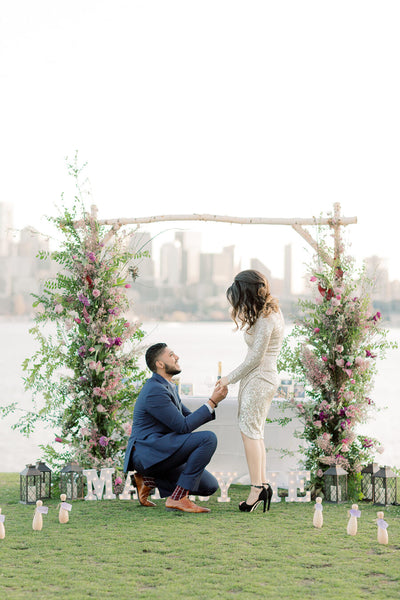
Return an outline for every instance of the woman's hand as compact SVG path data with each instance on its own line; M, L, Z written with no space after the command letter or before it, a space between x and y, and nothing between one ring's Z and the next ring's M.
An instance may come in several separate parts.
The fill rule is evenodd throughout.
M223 377L217 381L216 386L219 387L225 387L229 384L228 383L227 377Z

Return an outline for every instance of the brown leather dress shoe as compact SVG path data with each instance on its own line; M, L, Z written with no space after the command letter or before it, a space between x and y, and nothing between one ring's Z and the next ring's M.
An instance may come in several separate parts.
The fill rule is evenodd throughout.
M155 507L156 504L148 500L148 496L151 494L152 488L144 484L143 477L138 473L134 473L133 478L134 476L134 482L137 489L139 502L142 506L151 507Z
M210 509L199 506L192 502L187 495L179 500L172 500L170 496L166 499L165 506L167 510L179 510L184 512L195 513L206 513L210 512Z

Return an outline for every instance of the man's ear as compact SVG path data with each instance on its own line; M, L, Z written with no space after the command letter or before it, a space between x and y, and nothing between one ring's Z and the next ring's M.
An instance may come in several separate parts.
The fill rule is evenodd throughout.
M162 369L166 366L165 365L162 361L158 360L156 362L156 366L161 369Z

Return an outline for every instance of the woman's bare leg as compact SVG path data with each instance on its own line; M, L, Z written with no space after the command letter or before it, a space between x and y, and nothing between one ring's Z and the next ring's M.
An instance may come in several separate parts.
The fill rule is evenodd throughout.
M258 441L260 445L261 463L261 479L262 483L266 483L267 481L266 468L266 452L264 439L259 439Z
M262 447L259 439L254 439L250 438L241 432L250 479L250 484L261 486L265 475L263 472L263 457L265 454L264 442L262 440ZM249 495L246 503L251 504L255 502L260 492L260 489L252 487L251 486Z

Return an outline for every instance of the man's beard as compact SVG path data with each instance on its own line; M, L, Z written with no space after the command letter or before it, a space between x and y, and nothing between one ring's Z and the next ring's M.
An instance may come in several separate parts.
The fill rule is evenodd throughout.
M165 365L165 373L173 376L178 374L181 373L181 369L176 368L178 367L169 366Z

